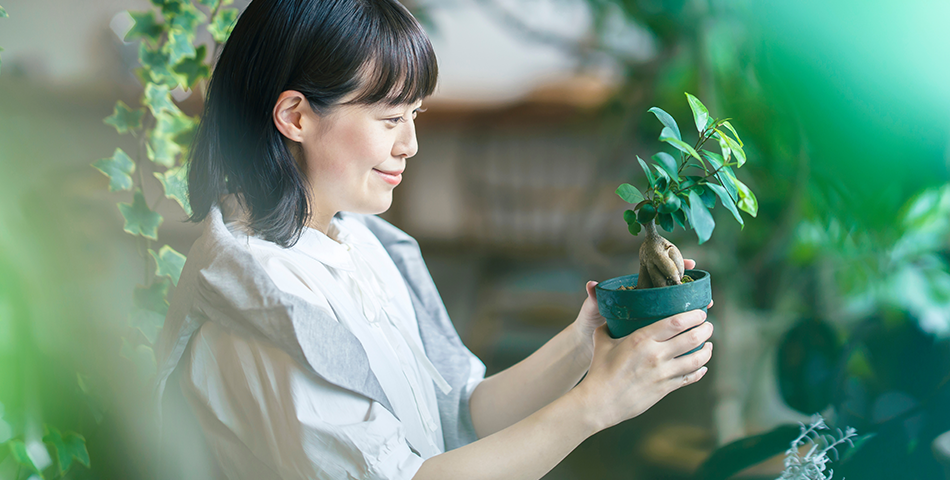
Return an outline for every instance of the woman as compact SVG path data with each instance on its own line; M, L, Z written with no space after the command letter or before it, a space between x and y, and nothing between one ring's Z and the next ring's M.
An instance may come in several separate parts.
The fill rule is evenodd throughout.
M192 151L189 189L194 221L203 221L204 233L191 249L159 343L159 398L171 373L196 416L221 469L230 478L347 478L392 479L540 478L589 435L643 412L670 391L699 380L711 355L711 343L694 354L676 358L709 338L713 329L699 310L662 320L623 339L610 339L596 308L592 281L576 321L527 359L486 380L484 365L460 343L412 238L374 215L388 210L393 192L417 147L413 120L437 83L437 64L431 45L417 21L395 0L254 0L242 15L222 52L209 87L206 106Z

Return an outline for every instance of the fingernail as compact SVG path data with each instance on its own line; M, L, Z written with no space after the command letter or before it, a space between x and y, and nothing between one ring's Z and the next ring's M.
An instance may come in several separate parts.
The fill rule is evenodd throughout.
M700 375L705 374L708 370L708 369L705 365L698 370L698 372Z

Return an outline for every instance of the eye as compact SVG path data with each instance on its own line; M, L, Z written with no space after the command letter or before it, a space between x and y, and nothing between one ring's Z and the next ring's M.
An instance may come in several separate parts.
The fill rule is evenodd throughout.
M388 122L393 125L397 125L398 124L407 121L401 116L395 117L384 119ZM419 113L425 112L427 109L421 107L414 110L411 115L414 120Z

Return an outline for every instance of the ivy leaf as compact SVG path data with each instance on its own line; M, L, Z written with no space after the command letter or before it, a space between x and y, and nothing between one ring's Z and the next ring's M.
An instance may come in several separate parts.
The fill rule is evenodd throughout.
M736 207L735 203L724 187L713 183L707 183L706 187L710 188L720 199L722 203L733 215L744 229L744 222Z
M169 139L165 137L157 136L152 136L146 145L147 155L151 161L162 166L169 167L175 164L177 156L180 152L180 147Z
M199 24L203 23L207 17L205 14L190 4L183 4L180 10L175 16L171 23L171 30L180 32L185 34L190 38L189 42L193 41Z
M686 93L687 99L690 107L692 111L696 127L698 132L701 133L705 130L709 120L709 113L707 109L699 99L688 93Z
M749 188L737 179L734 179L738 192L739 201L737 202L737 206L742 210L750 214L752 216L756 218L758 206L757 199Z
M162 49L167 56L167 66L173 66L183 59L195 55L196 49L193 43L193 39L194 35L190 35L186 32L180 31L172 31L169 35L168 39Z
M236 22L239 11L233 8L219 10L206 28L212 35L215 42L220 43L226 42Z
M28 453L24 442L20 440L12 440L7 443L9 447L14 459L19 465L24 466L31 470L42 479L44 478L41 471L36 466L33 462Z
M129 323L132 327L137 329L143 334L150 344L155 344L156 341L165 321L165 315L146 309L135 308L130 312L129 319Z
M694 190L689 191L689 207L686 211L686 215L690 224L692 225L698 236L700 245L709 239L715 227L715 223L712 216L703 203L702 199Z
M212 11L216 9L220 5L228 5L234 2L232 0L198 0L200 4L208 7Z
M681 140L671 137L665 136L661 136L658 140L668 143L677 149L683 152L688 154L693 157L701 160L698 153L696 152L694 148Z
M121 135L131 130L135 130L142 127L141 121L145 111L141 108L133 110L120 100L116 104L112 115L104 119L105 124L113 126Z
M170 168L165 173L153 173L154 176L162 183L166 197L175 200L182 208L187 215L192 216L192 210L187 195L187 180L186 176L187 172L184 166Z
M180 113L179 109L172 101L170 95L170 89L165 85L159 85L152 83L148 83L145 89L144 104L148 107L152 114L158 119L161 112L166 111L173 114Z
M679 184L681 180L678 173L677 161L672 156L665 152L659 152L652 157L657 163L660 169L664 171L669 177L673 181L677 184Z
M154 12L150 11L142 12L134 12L128 11L129 15L131 16L135 23L126 35L124 40L127 42L140 38L150 39L153 44L158 42L161 36L164 31L165 27L162 23L157 21Z
M156 275L169 277L174 285L177 285L179 279L186 259L186 257L167 245L164 245L157 254L154 250L149 249L150 254L156 262Z
M145 345L138 345L134 347L123 337L123 344L120 351L120 356L129 360L133 363L138 378L144 386L149 384L151 379L157 371L157 364L153 349Z
M617 188L615 192L626 202L634 205L639 203L645 199L638 189L630 184L624 183Z
M170 287L170 280L162 278L153 282L148 286L137 285L133 292L133 305L138 308L154 311L163 315L167 314L168 308L168 302L167 297Z
M123 191L130 190L133 185L133 180L131 176L135 169L135 164L131 158L122 149L116 148L114 155L110 158L105 158L95 161L92 166L110 178L109 191Z
M77 433L67 431L64 436L53 426L45 425L46 435L42 438L43 442L52 445L56 451L60 475L64 474L71 466L74 459L88 468L90 467L90 461L84 437Z
M183 7L184 9L184 4L182 0L162 0L160 5L162 13L167 18L175 16L182 12ZM153 0L153 4L157 2Z
M195 51L194 55L182 59L172 70L179 78L180 83L188 89L192 89L197 82L202 79L210 77L210 68L204 61L207 51L206 45L200 45Z
M680 131L673 117L663 110L658 107L653 107L649 109L666 128L661 133L661 137L665 137L669 136L678 140L682 140ZM668 131L669 135L665 135L662 133L667 133Z
M156 126L151 132L147 146L147 153L150 160L166 167L174 167L178 154L183 152L182 146L175 141L181 134L191 132L195 127L197 122L176 108L173 112L163 111L156 116Z
M0 7L0 18L8 18L9 16L5 10L1 5Z
M162 85L167 87L174 88L177 84L177 79L172 73L170 69L170 61L169 54L165 51L161 49L152 50L142 43L139 48L139 60L144 70L146 79L146 83Z
M132 204L120 203L117 205L125 220L124 230L133 235L140 235L157 241L157 231L163 220L159 214L150 210L141 191L142 190L136 190Z
M651 170L644 160L643 160L637 155L637 159L647 178L648 179L650 188L653 188L656 182L656 180L651 171Z

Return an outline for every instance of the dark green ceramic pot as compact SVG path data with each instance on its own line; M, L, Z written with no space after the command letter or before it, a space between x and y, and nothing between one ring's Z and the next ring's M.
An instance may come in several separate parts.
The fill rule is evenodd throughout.
M611 337L617 338L626 336L640 328L672 315L696 309L706 310L712 299L711 290L710 274L702 270L686 270L684 273L695 280L679 285L639 290L617 290L622 286L636 286L639 274L613 278L599 283L595 288L599 311L606 320Z

